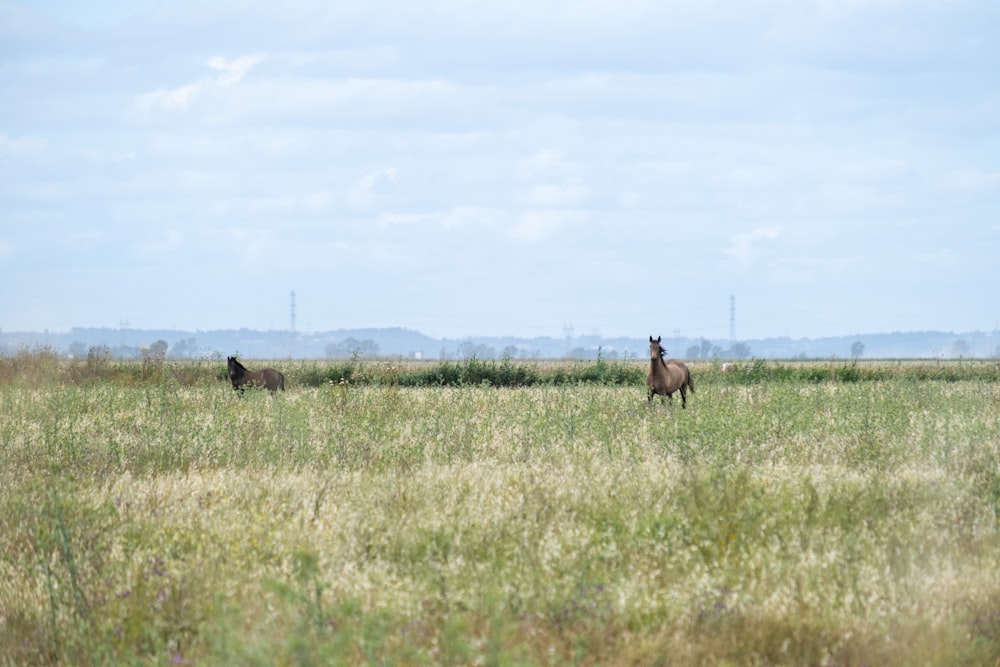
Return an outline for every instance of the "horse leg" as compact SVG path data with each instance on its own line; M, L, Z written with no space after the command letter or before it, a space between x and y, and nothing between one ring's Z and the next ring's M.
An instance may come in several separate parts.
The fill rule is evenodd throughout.
M670 397L662 392L657 391L653 388L649 388L647 394L647 407L651 407L653 398L658 395L660 400L661 404L665 403L666 399Z
M682 385L679 390L682 398L682 409L686 409L686 390L684 385Z

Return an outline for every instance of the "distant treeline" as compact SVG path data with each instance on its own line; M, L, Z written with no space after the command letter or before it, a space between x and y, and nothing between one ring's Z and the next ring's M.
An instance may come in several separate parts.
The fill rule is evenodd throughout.
M434 362L349 360L345 361L247 361L248 367L276 366L286 375L288 388L303 387L396 386L400 387L479 386L499 387L554 386L588 384L615 386L644 386L647 363L627 360L559 361L483 360L472 358L463 360ZM752 358L727 371L716 361L690 364L696 387L715 384L744 385L785 382L796 383L914 381L967 381L1000 382L1000 362L982 360L936 361L776 361ZM152 355L138 362L93 354L83 359L68 359L52 351L38 349L0 358L0 383L36 386L55 384L87 386L101 383L194 385L229 382L225 363L215 360L178 361Z
M564 337L475 336L456 339L436 338L400 327L347 329L310 333L240 329L205 331L122 329L77 327L65 332L0 332L0 356L15 354L25 347L46 346L66 357L85 358L93 348L117 358L138 360L155 351L172 360L217 359L233 354L250 359L345 360L352 358L401 358L413 360L514 359L521 362L554 359L593 361L600 359L641 361L648 349L647 336L664 334L664 344L672 356L695 361L765 359L817 360L834 358L844 360L873 360L889 358L966 359L1000 357L1000 330L957 332L933 331L874 333L815 338L776 337L735 341L676 335L670 336L665 332L637 332L635 336L568 335Z
M509 387L543 385L595 384L606 385L645 385L646 365L642 362L594 361L525 362L506 360L480 360L473 358L462 361L419 364L357 363L303 364L298 372L292 371L299 383L308 386L351 384L387 384L410 387L433 386L478 386ZM838 382L874 382L895 380L926 381L975 381L1000 382L1000 363L987 361L920 362L907 361L877 362L778 362L761 359L752 359L725 373L719 363L691 364L695 383L749 385L773 382L809 383Z

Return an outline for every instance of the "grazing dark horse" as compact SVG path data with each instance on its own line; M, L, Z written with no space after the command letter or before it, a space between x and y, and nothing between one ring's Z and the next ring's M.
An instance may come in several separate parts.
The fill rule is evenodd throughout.
M245 367L234 357L227 357L228 373L234 389L242 392L247 384L251 387L265 387L274 395L278 389L284 390L284 377L282 373L272 368L267 368L257 371L250 371Z
M651 402L654 395L666 396L672 401L673 393L679 390L682 398L682 408L686 408L686 391L690 388L691 394L695 393L695 388L688 367L680 361L674 359L664 360L665 350L661 344L661 337L658 336L655 340L650 335L650 366L647 374L648 402Z

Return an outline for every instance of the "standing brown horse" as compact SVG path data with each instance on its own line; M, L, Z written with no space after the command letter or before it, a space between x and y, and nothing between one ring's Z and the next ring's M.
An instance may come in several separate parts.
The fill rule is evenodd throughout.
M672 401L673 393L679 389L682 399L682 408L686 408L686 391L690 388L691 394L695 393L695 388L688 367L680 361L674 359L664 360L665 350L661 344L661 337L658 336L655 340L650 335L650 366L647 374L648 400L651 404L654 394L667 397Z
M282 373L272 368L267 368L257 371L250 371L245 367L234 357L227 357L228 373L234 389L242 392L247 384L251 387L265 387L274 395L278 389L284 390L284 377Z

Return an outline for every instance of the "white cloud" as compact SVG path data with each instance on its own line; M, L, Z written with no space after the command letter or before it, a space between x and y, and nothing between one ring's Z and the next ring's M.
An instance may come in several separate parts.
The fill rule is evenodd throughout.
M519 203L535 207L563 208L582 205L585 201L588 193L587 188L578 182L572 181L564 185L544 184L538 185L518 193L517 198Z
M265 56L260 54L242 56L230 61L220 57L213 57L208 62L209 67L223 73L214 78L214 83L220 86L230 86L239 83L252 68L259 63L264 60Z
M284 221L301 216L311 217L326 213L331 209L334 198L330 192L321 190L295 193L282 193L269 196L256 196L237 193L233 196L219 199L212 203L209 210L215 215L232 217L243 216L257 220Z
M292 124L305 128L348 126L357 127L376 126L385 131L384 123L391 123L397 127L409 125L421 130L428 126L457 126L471 116L479 116L486 111L484 104L470 90L439 79L408 79L396 77L367 78L324 76L302 76L292 70L281 76L257 79L230 86L206 85L196 91L196 99L206 98L201 110L204 120L215 125L267 126L273 123L286 127ZM155 108L154 101L145 102L141 109Z
M618 193L618 205L622 208L626 209L639 207L642 202L642 196L640 193L632 191L626 191Z
M210 58L207 63L208 67L220 73L215 76L206 76L188 84L171 88L161 88L139 96L132 104L128 114L133 118L141 120L156 116L157 114L184 111L192 107L198 99L213 90L234 86L239 83L254 66L264 60L264 55L257 54L242 56L232 60L216 57Z
M514 239L524 242L534 243L547 240L581 222L584 216L581 212L553 209L545 210L528 210L521 213L515 226L511 232Z
M416 225L433 220L433 215L429 214L407 213L385 213L378 216L378 222L383 225L388 226L411 226Z
M153 0L105 0L101 2L90 2L86 3L72 2L61 2L57 0L46 0L42 2L21 3L31 5L32 9L87 28L106 29L122 24L149 11L153 4Z
M772 280L786 284L800 286L817 280L830 281L841 280L852 271L857 271L862 262L857 256L809 256L807 257L787 257L774 259L768 266L768 275Z
M457 207L440 214L441 226L446 229L453 229L483 227L494 227L500 224L506 216L502 209L470 206L468 207Z
M955 259L954 254L950 249L942 249L935 251L915 254L913 258L916 262L923 264L941 267L952 265Z
M562 151L554 148L547 148L519 161L516 167L516 174L519 178L531 180L542 175L562 172L565 168Z
M186 239L186 234L180 230L174 229L167 229L156 234L153 238L137 243L135 247L140 252L147 255L155 255L172 253L182 248Z
M393 166L375 170L366 174L351 186L349 194L349 201L355 208L366 208L372 205L378 196L391 192L399 170Z
M963 168L951 172L944 177L941 184L944 189L953 191L970 192L993 189L1000 189L1000 171L996 171L974 168Z
M241 270L256 274L267 272L273 270L273 262L272 257L281 253L281 237L275 230L267 229L250 229L242 227L228 227L219 229L209 229L206 233L207 238L223 242L227 250L227 255L234 256L238 259Z
M0 156L21 157L33 154L38 154L45 150L47 143L44 139L25 137L12 137L4 133L0 133Z
M314 191L303 193L298 197L297 206L300 211L307 214L313 215L325 212L330 209L333 199L331 193L327 191Z
M133 102L131 111L134 117L143 118L153 115L159 112L166 112L183 111L190 107L198 96L208 87L209 83L205 80L201 80L194 83L170 89L160 89L142 95Z
M757 254L759 245L763 242L776 240L781 235L783 228L778 226L769 226L755 229L749 232L737 234L730 240L730 244L722 252L732 257L736 262L738 266L745 267L749 265Z

